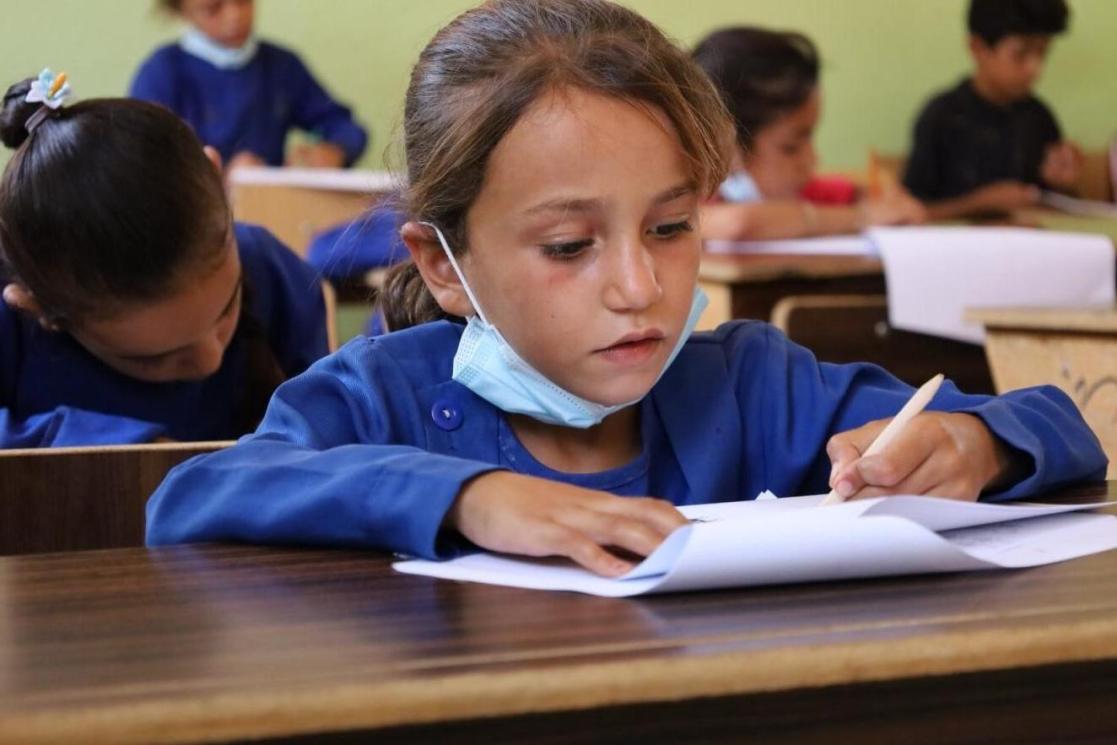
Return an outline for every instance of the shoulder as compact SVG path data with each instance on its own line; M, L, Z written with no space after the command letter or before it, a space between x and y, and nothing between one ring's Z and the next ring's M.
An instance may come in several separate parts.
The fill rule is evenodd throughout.
M178 43L169 43L156 48L141 65L145 68L150 67L162 67L172 64L180 58L183 52Z
M443 383L452 379L453 361L464 327L449 321L436 321L375 337L359 336L349 341L336 352L314 366L321 369L330 369L344 377L348 373L370 382L374 380L382 383L385 391L398 390L405 387L413 390Z
M299 295L311 299L319 299L321 295L319 273L264 227L240 222L234 224L234 232L243 271L249 282L258 303L270 305L270 299L278 294L289 296Z
M180 65L180 58L183 53L177 43L171 43L158 48L142 62L136 73L132 86L154 83L169 80Z
M968 91L968 80L964 80L956 86L940 91L929 98L921 111L919 119L920 123L936 123L946 116L956 112L964 106Z
M288 69L305 69L305 65L299 56L292 50L269 41L260 40L258 45L257 58L272 65L278 65Z
M704 366L714 364L722 364L731 369L743 367L762 366L774 355L786 355L792 344L782 333L768 323L754 320L734 320L723 324L711 331L695 333L685 345L679 356L684 365Z

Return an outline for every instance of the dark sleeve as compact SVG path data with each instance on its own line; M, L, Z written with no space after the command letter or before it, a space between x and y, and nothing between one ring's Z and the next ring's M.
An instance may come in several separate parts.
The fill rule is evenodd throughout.
M941 135L937 110L933 101L926 106L916 122L913 132L912 146L907 161L903 181L904 187L920 200L933 200L943 198L940 169L944 155L939 145L939 139Z
M297 127L315 134L324 140L342 148L346 155L346 165L350 165L362 155L367 145L368 137L366 130L356 122L349 109L332 98L313 76L307 67L296 56L291 55L289 74L284 82L292 88L293 120Z
M818 362L812 353L769 327L764 352L751 351L752 360L742 368L740 399L745 410L764 423L749 448L765 454L766 481L777 494L821 493L827 491L830 464L824 448L830 436L862 426L873 420L894 416L912 395L913 389L878 366L867 364L838 365ZM1107 461L1099 442L1067 395L1053 386L1027 388L996 396L963 394L948 380L934 397L927 410L973 414L980 418L995 436L1029 465L1022 477L999 493L982 496L993 501L1031 496L1075 482L1104 479Z
M240 440L236 446L187 461L172 470L147 504L147 545L208 541L309 544L374 548L430 558L450 558L463 549L457 542L440 540L441 523L466 481L495 469L495 465L429 452L421 447L401 443L421 441L422 433L401 431L419 418L407 415L406 398L411 386L403 371L383 354L376 355L373 341L359 339L278 388L256 433Z
M1037 99L1037 103L1039 107L1041 123L1041 131L1044 144L1057 143L1063 139L1060 127L1056 118L1050 108L1045 104Z

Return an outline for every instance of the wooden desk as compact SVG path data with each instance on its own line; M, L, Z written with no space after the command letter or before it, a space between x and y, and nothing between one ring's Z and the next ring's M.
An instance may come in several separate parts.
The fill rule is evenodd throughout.
M143 546L146 501L170 468L192 456L227 446L230 442L196 442L115 446L0 450L0 555Z
M885 290L882 264L878 258L862 256L840 256L716 254L703 254L699 270L699 283L710 298L710 305L700 322L699 329L708 329L735 318L750 318L768 321L775 304L784 296L810 294L883 294Z
M698 279L711 301L697 328L709 329L734 318L750 318L775 322L791 339L812 349L822 361L841 363L855 361L873 362L891 370L911 385L918 385L942 371L969 393L991 393L993 388L983 350L979 346L891 329L887 322L887 309L884 303L885 285L882 262L876 257L846 255L703 254ZM787 325L780 325L787 313L773 313L779 305L793 298L810 304L812 298L825 299L832 307L811 316L809 334L797 334Z
M1084 417L1098 436L1109 459L1108 478L1117 478L1117 307L1109 308L992 308L972 309L967 312L967 319L983 323L986 329L986 351L998 392L1030 386L1048 384L1059 387L1075 402Z
M397 187L394 178L386 172L337 169L245 167L233 170L228 178L235 219L262 224L300 256L305 256L311 240L316 233L357 217L372 207L376 201Z
M149 743L291 738L288 742L668 742L761 739L765 742L1113 741L1117 732L1117 552L1031 570L929 576L737 590L623 600L456 583L392 573L386 556L360 552L188 546L154 551L135 549L0 558L0 743ZM1078 497L1117 499L1117 482L1078 491Z

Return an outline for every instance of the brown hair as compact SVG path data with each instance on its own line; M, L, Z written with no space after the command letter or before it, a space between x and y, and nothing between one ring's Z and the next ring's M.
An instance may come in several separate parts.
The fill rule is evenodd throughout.
M733 126L714 88L700 68L650 22L630 10L606 0L493 0L464 13L439 31L423 51L411 75L405 103L404 136L408 183L403 195L403 209L413 219L436 223L458 254L467 251L465 217L480 190L490 153L536 99L553 89L571 86L660 108L673 124L701 192L710 193L726 175ZM408 261L391 271L381 297L386 323L392 331L446 316L427 289L414 265Z

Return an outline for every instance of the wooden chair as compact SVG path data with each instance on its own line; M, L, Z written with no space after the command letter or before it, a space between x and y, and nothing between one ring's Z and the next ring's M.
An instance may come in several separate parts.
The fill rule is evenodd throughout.
M226 441L94 447L0 450L0 555L143 546L146 501L172 467L192 456L216 450L231 444Z
M337 294L332 284L328 281L323 280L321 284L326 315L328 348L331 353L337 350L339 344L337 324Z
M993 386L983 349L978 346L926 335L896 330L888 323L887 300L885 295L809 295L785 297L775 304L770 321L793 341L811 349L820 361L837 363L868 362L878 364L909 384L918 386L938 372L943 372L964 391L974 393L993 393Z

